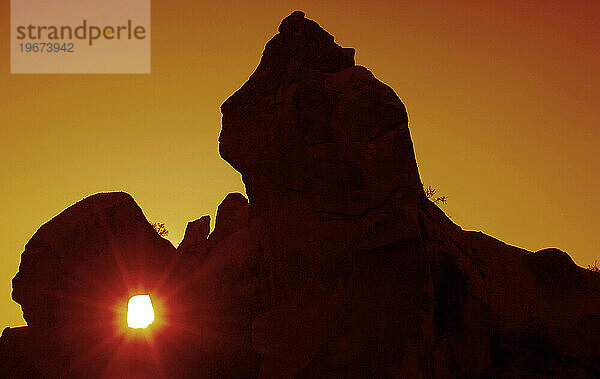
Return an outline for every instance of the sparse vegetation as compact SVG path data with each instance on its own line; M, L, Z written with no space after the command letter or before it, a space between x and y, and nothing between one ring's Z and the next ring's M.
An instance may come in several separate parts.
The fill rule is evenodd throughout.
M163 237L164 238L168 236L169 232L166 227L164 223L162 223L150 222L151 226L155 229L159 236Z
M432 202L437 205L442 204L447 204L447 201L448 197L444 195L440 196L439 197L436 193L436 189L430 186L424 186L424 192L427 198L428 199Z

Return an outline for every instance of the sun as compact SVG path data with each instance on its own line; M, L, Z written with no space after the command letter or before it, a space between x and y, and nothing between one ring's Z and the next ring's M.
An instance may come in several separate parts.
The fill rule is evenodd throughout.
M149 295L136 295L130 298L128 303L127 318L127 323L130 328L139 329L147 327L154 322L154 311L151 300Z

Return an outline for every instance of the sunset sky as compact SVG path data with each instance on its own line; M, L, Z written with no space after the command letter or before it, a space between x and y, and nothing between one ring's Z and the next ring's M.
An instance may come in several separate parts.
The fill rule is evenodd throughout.
M422 180L450 198L445 211L464 229L482 231L509 244L533 250L555 246L569 253L577 263L584 266L600 258L600 234L598 230L600 170L598 113L600 109L600 2L596 0L482 1L277 1L271 2L235 1L201 2L189 0L152 1L152 75L11 75L9 51L10 0L0 0L0 123L2 131L0 202L0 328L24 324L19 305L10 299L11 283L27 241L43 223L85 196L102 191L126 191L134 197L150 221L165 222L175 247L180 242L187 222L214 212L226 193L245 190L239 174L219 157L217 140L220 129L220 104L245 82L258 63L265 44L276 32L281 19L299 8L333 35L339 45L356 48L356 62L370 69L376 77L393 88L407 107L415 150Z

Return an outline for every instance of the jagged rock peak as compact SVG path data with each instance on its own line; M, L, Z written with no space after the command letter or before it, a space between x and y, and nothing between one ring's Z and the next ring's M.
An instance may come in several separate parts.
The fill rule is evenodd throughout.
M184 239L190 238L194 241L201 240L208 238L210 230L210 216L206 215L197 220L188 223L187 225Z
M181 254L187 254L197 250L198 246L205 250L205 247L210 230L210 216L206 215L194 221L188 223L186 229L183 239L177 249Z
M391 88L381 82L366 68L354 65L353 49L344 49L335 43L333 37L312 20L306 19L301 12L295 12L280 23L280 32L267 43L260 64L245 84L222 105L223 118L219 149L222 157L241 173L249 199L252 218L262 213L275 215L266 208L285 209L288 193L296 193L325 217L360 218L375 213L403 230L389 231L389 237L417 236L416 210L417 198L423 194L409 130L407 112L402 102ZM342 234L354 241L360 233L373 235L360 230L346 230ZM304 216L305 210L298 209L293 212ZM327 229L310 222L317 229ZM369 220L361 228L368 229ZM287 224L291 218L287 217L282 222ZM306 232L314 236L314 231Z
M295 11L283 20L278 28L279 34L268 43L263 54L264 58L273 58L274 62L281 63L292 59L301 61L303 65L324 72L337 72L354 65L354 49L341 47L334 42L334 37L324 30L314 21L306 18L303 11Z
M229 193L218 207L214 231L209 236L210 228L210 216L204 216L199 219L192 222L188 223L184 237L177 250L180 253L186 255L192 255L203 258L221 241L239 230L248 227L248 201L241 193Z

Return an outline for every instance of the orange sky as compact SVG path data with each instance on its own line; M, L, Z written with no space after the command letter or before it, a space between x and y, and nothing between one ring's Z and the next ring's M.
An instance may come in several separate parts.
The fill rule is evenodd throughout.
M419 1L371 2L337 1L213 2L205 4L190 0L153 1L152 13L152 75L9 75L9 0L0 0L0 123L2 130L0 205L0 327L23 324L19 305L10 300L11 284L25 244L39 226L82 197L101 191L123 190L133 195L149 219L166 223L175 246L180 242L187 222L212 213L228 192L244 190L239 175L218 156L217 141L220 125L220 104L245 82L258 63L265 42L274 35L281 19L299 8L335 36L339 45L357 48L356 60L395 90L408 108L412 135L422 180L450 197L445 210L464 229L481 230L507 243L533 250L554 246L569 252L580 266L600 258L600 237L595 220L600 211L597 145L600 141L597 112L600 108L600 50L599 1Z

